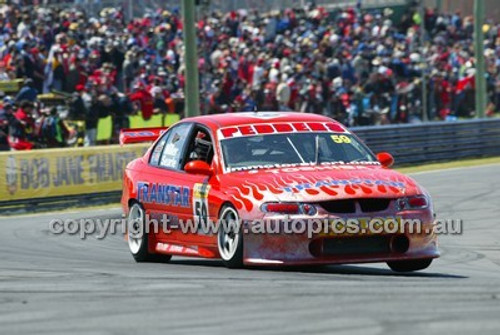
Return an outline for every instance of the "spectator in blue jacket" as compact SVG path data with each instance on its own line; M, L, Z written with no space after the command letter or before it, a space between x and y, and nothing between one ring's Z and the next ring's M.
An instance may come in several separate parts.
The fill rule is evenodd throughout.
M26 101L35 102L37 98L38 92L34 87L34 83L33 79L29 78L27 79L26 79L23 86L19 92L18 93L15 99L15 102L18 103L25 100Z

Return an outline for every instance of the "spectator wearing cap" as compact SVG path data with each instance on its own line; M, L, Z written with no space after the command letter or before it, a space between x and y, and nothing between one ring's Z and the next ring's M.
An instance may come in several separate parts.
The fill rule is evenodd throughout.
M92 99L89 104L91 104L86 108L85 123L85 127L86 127L85 131L84 146L87 147L96 145L97 137L97 126L99 117L100 109L100 105L97 98L95 94L91 95L89 93L88 98Z
M115 89L111 92L112 106L112 111L114 123L114 127L115 135L119 135L119 130L129 127L129 117L133 112L133 107L131 102L127 95L124 94Z
M149 120L153 114L154 104L154 100L151 94L147 90L145 86L141 83L138 83L135 87L133 93L129 97L131 102L135 104L135 105L141 112L144 120Z
M86 78L82 78L82 70L80 67L79 60L77 59L73 59L69 67L64 84L64 91L70 93L72 93L76 91L77 86L83 86Z
M85 93L85 89L83 85L77 85L75 91L72 96L69 106L69 118L75 120L81 120L86 118L87 112L87 108L83 98Z
M0 81L5 81L10 80L10 77L7 71L6 72L5 62L1 61L0 62Z
M123 63L123 73L125 84L125 91L128 92L131 88L131 86L137 74L138 62L136 58L134 53L132 51L128 51L125 55L125 59Z
M291 96L291 90L287 83L288 77L285 73L281 76L281 80L276 89L276 94L277 100L279 104L279 111L287 111L291 109L288 106L290 102Z
M110 42L106 46L105 51L103 54L102 59L105 64L107 62L113 64L114 68L116 71L116 82L118 90L123 91L124 86L123 81L123 67L125 59L125 54L122 48L122 44L117 40Z
M35 66L35 60L34 56L31 51L28 43L24 43L21 50L20 57L22 57L24 65L24 69L26 77L30 78L34 78Z
M86 122L86 130L84 142L84 146L93 146L97 144L97 127L99 118L103 118L108 116L112 111L112 107L113 103L112 98L104 94L100 94L97 98L94 96L90 107L87 111Z
M225 105L226 102L223 91L222 84L219 80L217 80L213 82L212 92L209 96L208 101L208 114L215 114L222 113L226 111L227 105Z
M64 85L66 77L66 74L63 63L64 59L63 54L63 48L54 48L52 57L47 64L50 68L51 75L50 76L52 80L50 84L49 83L49 88L60 91L64 90Z
M168 107L165 101L166 100L164 94L160 86L156 86L151 89L151 93L153 97L154 101L154 113L157 114L164 114L168 111Z
M253 70L252 85L254 89L259 88L263 79L265 72L263 67L264 61L263 59L258 59L257 63L253 66Z
M32 56L33 62L33 76L32 78L34 82L34 87L39 93L43 92L43 83L45 79L44 69L45 67L45 55L42 54L45 52L45 48L42 44L39 48L35 47L30 50Z

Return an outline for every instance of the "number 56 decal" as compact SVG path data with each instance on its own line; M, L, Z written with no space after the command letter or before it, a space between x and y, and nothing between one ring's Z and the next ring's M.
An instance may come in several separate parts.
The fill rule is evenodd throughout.
M204 228L208 227L209 214L208 209L208 196L210 189L210 184L195 184L193 190L193 210L194 222L198 228L198 233L203 233Z

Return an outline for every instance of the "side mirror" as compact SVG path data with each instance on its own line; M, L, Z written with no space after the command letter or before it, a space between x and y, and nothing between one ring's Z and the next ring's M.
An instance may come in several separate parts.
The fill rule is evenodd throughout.
M195 160L197 161L192 161L186 164L184 169L187 173L192 174L201 175L212 176L213 172L210 166L205 162L200 160Z
M382 153L377 154L377 159L381 164L382 166L386 168L390 168L394 163L394 159L392 155L386 152L382 152Z

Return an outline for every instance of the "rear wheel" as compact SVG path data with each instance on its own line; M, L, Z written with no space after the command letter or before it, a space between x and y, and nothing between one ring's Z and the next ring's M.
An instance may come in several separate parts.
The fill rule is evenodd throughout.
M421 260L401 261L387 262L388 265L391 269L392 270L396 272L412 272L426 269L427 268L431 265L432 261L432 259L419 259Z
M243 236L239 224L239 217L237 212L231 205L225 205L222 210L219 218L218 243L218 251L226 267L231 268L241 268L243 265Z
M134 203L129 210L128 218L127 237L129 249L136 262L165 262L171 259L171 255L152 254L148 252L148 233L145 228L145 212L142 206L138 203Z

